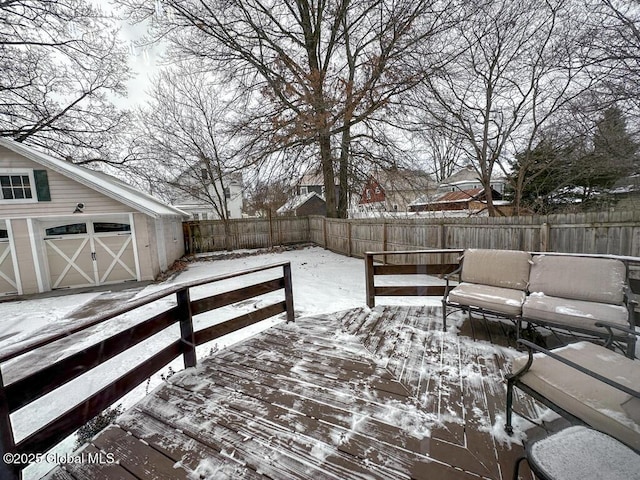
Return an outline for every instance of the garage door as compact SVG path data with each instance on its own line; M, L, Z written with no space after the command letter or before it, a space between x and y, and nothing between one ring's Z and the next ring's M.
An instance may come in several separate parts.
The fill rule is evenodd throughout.
M88 221L55 225L45 229L45 244L52 289L99 285L137 280L133 243L129 223Z
M18 290L15 273L11 247L8 236L8 232L4 227L2 223L0 223L0 296L17 294Z

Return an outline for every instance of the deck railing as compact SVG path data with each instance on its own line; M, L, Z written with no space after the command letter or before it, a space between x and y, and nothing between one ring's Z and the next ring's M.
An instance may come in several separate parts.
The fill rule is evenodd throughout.
M375 276L396 275L443 275L453 272L460 264L453 260L461 254L464 250L452 249L437 249L433 250L407 250L399 251L365 252L366 302L368 307L374 308L376 296L444 296L445 286L417 285L375 286ZM375 265L375 257L379 257L383 264ZM396 263L395 259L406 260L402 263ZM421 263L414 260L422 258ZM406 259L411 260L407 264Z
M21 462L0 462L0 479L19 479L23 468L90 420L179 356L183 356L185 368L196 366L196 347L230 333L284 312L288 322L294 321L291 271L290 262L284 262L175 285L93 317L79 325L64 332L31 342L27 345L4 349L0 354L0 452L5 460L5 454L11 454ZM180 337L147 359L61 415L19 441L15 441L10 415L118 355L175 324L180 325ZM149 318L24 377L5 385L2 376L1 365L47 346L67 336L103 324L112 318L175 295L176 304ZM193 316L279 290L284 290L284 299L198 331L194 331ZM274 269L283 269L276 278L195 300L189 299L192 288Z

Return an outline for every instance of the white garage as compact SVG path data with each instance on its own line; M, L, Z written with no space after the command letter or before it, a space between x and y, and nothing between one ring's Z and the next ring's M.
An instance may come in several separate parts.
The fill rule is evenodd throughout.
M7 139L0 139L0 296L17 295L67 288L84 287L153 279L184 254L181 223L187 214L135 189L113 177L83 168L63 160L57 159L31 148Z

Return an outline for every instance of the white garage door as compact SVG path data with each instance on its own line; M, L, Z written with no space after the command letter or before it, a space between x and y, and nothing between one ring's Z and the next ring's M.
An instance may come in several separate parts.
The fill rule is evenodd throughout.
M137 279L133 241L129 223L105 221L85 221L74 223L66 223L51 226L45 229L45 242L51 285L51 289L99 285L128 281Z
M11 245L8 236L8 231L1 222L0 224L0 296L7 295L17 294L18 290L13 260Z

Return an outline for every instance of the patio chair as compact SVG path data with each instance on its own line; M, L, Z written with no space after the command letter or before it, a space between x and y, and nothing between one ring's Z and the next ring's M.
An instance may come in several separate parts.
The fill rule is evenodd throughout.
M514 386L527 393L542 403L574 423L586 424L615 438L636 451L640 451L640 393L637 389L640 384L640 361L633 359L594 343L582 341L550 351L520 338L517 342L528 349L528 355L514 359L511 373L507 375L506 421L505 429L508 434L512 434L513 394ZM613 337L613 330L621 330L628 334L639 335L634 330L607 322L598 322L597 326L606 329Z

